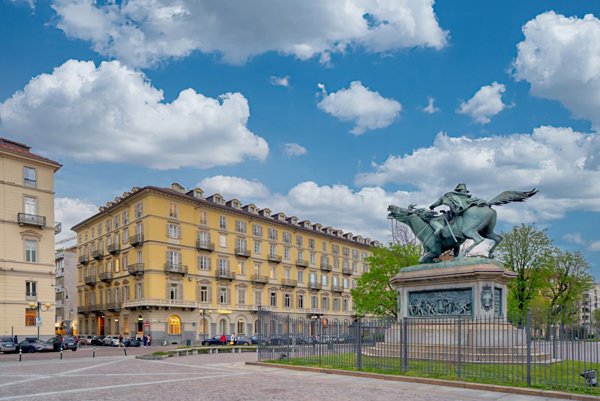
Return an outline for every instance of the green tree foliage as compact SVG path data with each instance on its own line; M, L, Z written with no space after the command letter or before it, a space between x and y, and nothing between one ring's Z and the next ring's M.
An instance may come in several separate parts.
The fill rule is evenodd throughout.
M401 268L418 264L418 260L422 253L420 245L410 244L401 245L397 244L392 244L388 247L373 248L373 255L367 259L369 266L369 271L361 275L357 281L357 287L351 290L354 304L359 315L392 316L397 317L397 291L391 286L390 282L391 278L401 270Z
M551 265L553 251L552 242L548 237L545 230L541 230L529 225L523 224L513 227L512 231L503 235L503 240L496 250L497 258L504 263L505 267L517 273L517 277L509 283L508 304L508 315L516 314L523 317L529 308L531 302L540 292L544 284L544 280Z
M555 315L563 309L573 308L577 303L581 301L583 293L593 286L593 280L590 274L590 265L579 252L566 252L556 249L551 257L551 263L545 273L544 282L541 293L548 299L550 310Z

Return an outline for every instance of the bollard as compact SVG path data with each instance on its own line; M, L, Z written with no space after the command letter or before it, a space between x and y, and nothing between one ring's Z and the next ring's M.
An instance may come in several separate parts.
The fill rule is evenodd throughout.
M61 346L60 351L60 360L64 359L63 358L63 350Z
M123 347L124 355L127 356L127 350L125 346Z
M23 349L19 348L19 362L23 361L22 360L22 350Z
M92 357L95 358L96 349L94 346L93 349Z

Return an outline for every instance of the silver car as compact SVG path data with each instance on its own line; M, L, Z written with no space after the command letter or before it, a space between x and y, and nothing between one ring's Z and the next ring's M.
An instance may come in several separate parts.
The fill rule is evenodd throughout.
M2 336L4 337L0 337L0 352L7 353L9 353L16 352L17 348L16 349L16 344L14 343L12 338L7 336Z

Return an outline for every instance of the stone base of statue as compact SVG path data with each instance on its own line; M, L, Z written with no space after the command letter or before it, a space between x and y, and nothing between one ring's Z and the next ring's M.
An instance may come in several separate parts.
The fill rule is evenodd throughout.
M526 330L514 326L506 320L507 300L507 283L517 274L506 269L498 262L484 258L460 258L438 263L417 265L402 269L390 282L398 290L398 322L385 330L385 340L365 349L365 354L373 356L379 355L404 357L411 359L472 362L477 363L524 363L529 345L531 361L538 363L551 362L549 354L538 351L527 336Z

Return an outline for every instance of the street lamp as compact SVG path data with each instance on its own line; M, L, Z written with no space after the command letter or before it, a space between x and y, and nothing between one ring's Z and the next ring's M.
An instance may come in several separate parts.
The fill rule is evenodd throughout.
M46 303L42 304L42 303L38 301L39 302L31 302L27 304L31 308L36 308L37 310L36 322L37 330L37 339L39 339L40 331L40 326L42 325L42 321L40 315L40 311L45 312L49 310L52 305L51 303Z

